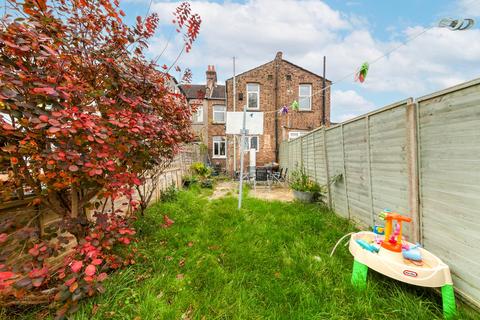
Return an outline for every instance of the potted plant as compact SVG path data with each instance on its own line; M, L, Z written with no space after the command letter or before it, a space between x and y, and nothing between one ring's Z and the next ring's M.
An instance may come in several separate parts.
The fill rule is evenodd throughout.
M292 172L290 180L290 186L293 190L294 198L299 201L308 203L313 202L318 195L321 194L322 189L320 185L310 178L307 174L304 167L296 170Z

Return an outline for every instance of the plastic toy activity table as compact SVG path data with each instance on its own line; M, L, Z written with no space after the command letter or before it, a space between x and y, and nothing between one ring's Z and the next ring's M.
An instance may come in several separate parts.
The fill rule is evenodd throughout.
M349 246L349 250L354 257L354 261L351 282L357 288L362 289L366 288L367 274L369 268L391 278L410 284L425 287L437 287L441 288L444 318L448 319L452 318L456 313L456 308L453 284L449 267L437 257L428 251L413 244L401 239L401 222L396 219L406 218L407 223L410 219L396 214L388 214L389 218L385 227L385 235L379 235L378 233L362 231L351 235ZM414 248L418 250L416 261L406 258L408 252L408 248ZM394 235L392 220L397 220L397 229Z

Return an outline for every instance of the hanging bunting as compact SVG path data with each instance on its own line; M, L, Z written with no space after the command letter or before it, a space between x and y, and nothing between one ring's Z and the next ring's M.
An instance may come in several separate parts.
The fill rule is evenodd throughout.
M364 62L361 66L360 68L355 75L355 81L360 81L358 82L363 83L364 82L367 75L369 69L369 65L368 62Z
M291 105L292 110L297 111L299 110L299 105L298 101L294 100Z
M288 107L289 106L283 105L285 106L281 107L280 112L282 115L287 115L289 110Z

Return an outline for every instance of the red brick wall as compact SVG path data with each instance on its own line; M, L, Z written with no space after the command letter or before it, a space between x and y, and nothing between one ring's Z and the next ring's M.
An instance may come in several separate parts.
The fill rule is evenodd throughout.
M217 158L213 158L213 136L221 136L226 137L225 132L225 124L213 123L213 107L217 105L226 106L225 100L212 100L208 99L206 105L207 105L206 112L207 112L206 117L208 125L208 141L207 145L210 159L213 164L219 165L223 168L226 168L227 164L226 163L226 159ZM227 149L227 158L229 155Z

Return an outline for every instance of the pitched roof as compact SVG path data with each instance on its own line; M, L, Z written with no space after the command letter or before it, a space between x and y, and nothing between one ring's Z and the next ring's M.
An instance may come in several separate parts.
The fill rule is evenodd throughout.
M187 98L188 99L201 99L205 98L206 90L206 85L190 84L186 85L181 85L180 88L184 91ZM213 92L211 96L212 97L207 97L207 99L225 99L225 85L217 85L213 88Z
M291 62L287 60L283 59L281 61L285 62L293 66L311 74L319 78L323 78L322 76L315 73L302 67ZM272 60L270 61L265 63L254 68L248 70L236 75L236 77L243 75L251 71L258 69L267 65L274 62L276 60ZM226 80L227 81L228 81L234 78L232 77L231 77ZM332 81L326 78L325 80L328 82L330 82Z

